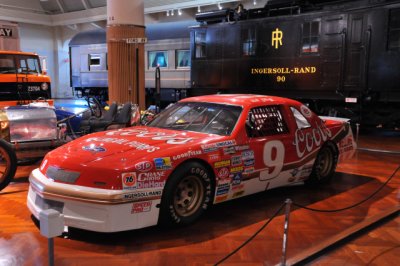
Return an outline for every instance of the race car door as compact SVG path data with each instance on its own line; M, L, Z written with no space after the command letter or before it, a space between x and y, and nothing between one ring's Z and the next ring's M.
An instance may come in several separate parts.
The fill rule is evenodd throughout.
M293 138L289 131L287 120L284 115L282 106L278 105L268 105L253 108L249 111L246 123L246 132L248 139L249 148L254 151L254 173L250 181L251 185L247 187L253 193L287 184L294 181L291 164L294 158L295 149L293 143Z

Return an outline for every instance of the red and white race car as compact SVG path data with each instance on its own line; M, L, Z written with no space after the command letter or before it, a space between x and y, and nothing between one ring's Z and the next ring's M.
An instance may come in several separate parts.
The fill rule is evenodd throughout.
M320 118L299 102L284 98L255 95L212 95L184 99L160 113L148 125L108 131L87 135L48 153L39 168L31 172L28 199L28 208L38 218L41 211L52 207L64 215L65 225L94 231L111 232L142 228L160 223L169 224L185 224L193 222L213 203L218 203L281 186L302 182L312 184L328 181L334 173L338 159L342 156L351 156L355 148L352 132L347 122L339 119Z

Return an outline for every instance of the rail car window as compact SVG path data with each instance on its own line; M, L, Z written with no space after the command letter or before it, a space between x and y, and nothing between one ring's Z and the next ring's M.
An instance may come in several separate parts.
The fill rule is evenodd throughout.
M400 51L400 9L392 9L394 10L390 10L389 24L388 37L388 50L391 50Z
M89 57L89 65L91 66L95 66L100 65L100 58L101 58L99 54L90 54L88 55Z
M249 137L260 137L280 134L289 133L288 128L280 110L280 106L264 106L262 107L258 107L251 109L248 115L246 123L246 132Z
M149 68L154 68L158 66L162 68L164 67L168 67L168 55L167 51L149 51L148 54L148 60Z
M176 50L176 67L179 68L186 68L190 67L191 63L190 58L190 50Z
M307 22L303 23L302 40L302 50L301 50L303 54L318 53L319 51L320 28L320 21L310 21L312 22Z
M311 126L307 120L296 108L292 107L290 107L291 110L294 116L298 129L302 129L311 127Z
M206 32L204 31L196 31L194 32L195 36L195 58L202 58L206 57Z
M248 28L242 29L242 55L245 56L252 56L256 55L256 50L257 38L256 33L256 29L255 27L253 28Z
M12 55L8 55L4 54L5 55L0 55L0 74L12 73L16 73L16 69L14 59Z

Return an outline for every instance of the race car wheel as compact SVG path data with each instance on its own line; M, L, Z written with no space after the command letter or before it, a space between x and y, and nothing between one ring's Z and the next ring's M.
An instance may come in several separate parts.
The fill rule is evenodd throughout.
M200 217L208 207L211 202L212 192L212 186L209 173L203 165L197 162L190 162L179 167L170 177L165 187L161 201L160 215L159 220L161 225L184 225L192 223Z
M9 143L2 139L0 139L0 191L6 187L11 181L15 174L17 166L17 160L16 155L14 151Z
M310 178L304 182L308 185L314 185L328 182L332 177L335 171L337 163L338 157L337 151L332 143L328 143L321 147L321 148L314 163Z

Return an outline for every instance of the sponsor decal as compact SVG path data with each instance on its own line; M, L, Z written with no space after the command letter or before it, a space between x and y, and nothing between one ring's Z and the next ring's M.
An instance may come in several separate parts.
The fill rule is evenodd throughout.
M229 160L225 160L223 161L215 162L214 165L215 168L219 168L223 167L230 166L231 161Z
M85 140L88 142L94 142L111 143L129 146L138 150L145 150L148 152L153 152L161 148L153 146L143 143L135 141L130 141L126 139L113 138L109 137L92 137Z
M302 158L306 152L309 153L313 150L314 147L318 147L323 143L329 138L332 136L332 135L331 131L322 123L318 125L313 129L311 130L313 131L303 132L303 130L297 129L295 133L295 138L293 143L296 147L296 153L299 158Z
M235 156L232 156L231 159L231 166L237 166L242 164L242 157L239 155Z
M233 174L232 177L232 186L236 186L241 184L242 176L242 174L240 173L235 173L237 174Z
M234 198L242 196L244 194L244 190L240 191L238 191L233 194L232 198Z
M207 153L212 152L217 150L219 148L214 144L203 144L205 145L201 145L201 147L204 153Z
M254 152L253 150L250 150L242 152L242 160L250 160L255 158L254 156Z
M234 191L243 190L244 188L244 184L243 183L239 185L237 185L232 187L232 191Z
M154 159L155 166L157 170L164 170L171 169L172 167L171 158L169 157L164 157L162 158L158 158Z
M255 164L255 160L253 159L250 159L246 160L243 162L244 166L253 166Z
M131 128L133 129L123 129L112 131L107 132L106 135L111 136L135 136L139 138L149 138L153 140L164 140L169 144L185 144L193 140L195 138L179 137L178 138L178 134L168 134L164 132L150 132L146 130L140 129L135 129Z
M143 199L148 198L159 197L162 195L162 191L160 190L156 191L143 191L135 192L123 195L123 199L132 199L130 200Z
M229 147L224 147L223 150L224 155L235 154L236 152L235 146L231 146Z
M153 166L152 163L153 162L147 161L142 161L144 162L140 162L136 164L135 165L135 169L138 171L143 172L147 172L151 170Z
M235 150L239 152L240 151L248 150L250 148L249 145L242 145L238 146L235 146Z
M230 185L229 183L225 183L225 184L218 185L216 193L217 197L218 196L226 194L228 194L230 190Z
M221 179L227 179L225 178L229 177L229 172L228 168L224 167L222 168L218 171L218 172L217 176Z
M210 154L208 157L210 162L211 161L217 161L221 160L221 158L220 154L216 153L217 154Z
M307 118L311 118L312 114L311 110L306 106L305 105L301 105L300 108L301 113Z
M243 172L243 168L244 170L243 166L237 166L239 167L234 167L230 168L230 172L232 173Z
M187 158L194 156L201 155L202 153L202 151L198 150L194 150L196 151L188 151L184 153L176 155L172 157L173 160L177 160Z
M133 203L131 211L131 214L147 212L149 212L151 209L152 202L150 201L143 201L145 202L141 202Z
M243 171L244 174L250 174L254 173L255 169L254 167L245 167Z
M216 143L214 144L219 148L226 147L236 145L236 141L234 140L226 140L228 141L224 141Z
M136 188L138 189L155 188L160 188L165 186L165 181L166 173L165 171L161 171L157 172L153 172L139 173L137 176Z
M222 196L217 196L215 202L217 203L227 200L228 195L227 194Z
M122 173L121 177L122 181L123 189L129 190L134 189L136 189L136 173L134 172L130 172L126 173Z
M93 144L91 144L87 146L83 146L82 149L86 151L90 151L95 153L98 152L105 152L106 150L105 148L101 146L97 146Z

